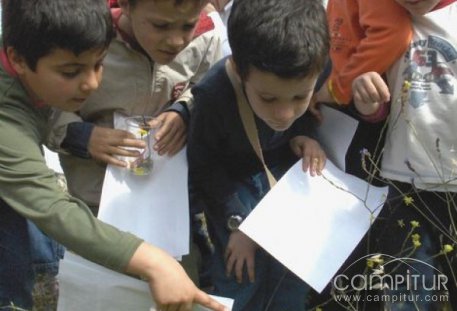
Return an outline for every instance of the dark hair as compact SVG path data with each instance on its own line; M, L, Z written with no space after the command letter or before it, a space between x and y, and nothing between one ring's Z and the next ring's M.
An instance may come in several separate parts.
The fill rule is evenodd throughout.
M107 48L115 34L108 5L106 0L2 0L2 23L4 48L11 47L24 58L29 67L34 70L39 59L49 54L55 49L64 49L72 52L77 55L88 50L96 48Z
M129 5L133 7L139 2L142 1L152 1L150 0L127 0L129 1ZM174 5L176 6L180 6L183 3L190 0L166 0L169 1L174 1ZM205 2L209 2L206 0L191 0L200 4L202 4ZM160 1L158 0L151 0L154 1ZM162 1L164 0L160 0Z
M250 65L262 71L270 72L284 78L294 78L317 74L323 69L328 57L329 45L329 36L325 9L320 0L235 0L232 9L228 22L228 33L229 41L232 51L232 56L242 80L248 76Z

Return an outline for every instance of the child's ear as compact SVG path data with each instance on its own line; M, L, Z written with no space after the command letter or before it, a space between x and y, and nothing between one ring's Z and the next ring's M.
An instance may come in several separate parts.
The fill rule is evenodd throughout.
M241 76L239 72L238 66L237 66L232 57L231 56L229 60L233 69L233 70L238 77L239 80L242 81Z
M7 47L6 52L9 61L11 65L18 74L19 75L23 74L26 70L27 64L24 58L16 52L16 50L12 47Z

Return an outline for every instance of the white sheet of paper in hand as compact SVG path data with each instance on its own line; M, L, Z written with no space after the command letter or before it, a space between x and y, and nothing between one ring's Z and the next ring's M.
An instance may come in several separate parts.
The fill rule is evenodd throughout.
M326 153L328 158L339 168L345 172L345 158L347 151L356 131L359 122L353 118L335 109L322 104L320 108L323 117L323 121L316 129L316 138L322 146Z
M378 215L387 196L387 187L382 188L371 186L364 181L341 171L328 160L322 174L327 178L319 177L313 177L302 171L301 161L297 162L278 182L274 188L266 195L240 226L240 230L250 237L279 261L317 291L321 292L357 245L369 228L372 220Z
M187 175L188 169L185 148L173 157L161 156L154 152L153 157L154 165L151 174L144 176L136 176L126 169L108 165L105 176L98 218L122 230L130 232L150 243L165 250L174 257L178 258L189 253L189 241L190 229ZM122 116L116 115L115 120L116 128L123 128L124 123Z
M124 311L128 310L143 311L155 311L157 308L151 307L154 303L151 297L149 287L147 283L143 281L118 273L91 262L70 252L66 252L65 257L60 264L58 279L59 281L59 288L58 311L84 311L88 310L95 311ZM228 298L212 296L218 301L231 310L233 304L233 300ZM208 309L196 304L192 311L207 311Z

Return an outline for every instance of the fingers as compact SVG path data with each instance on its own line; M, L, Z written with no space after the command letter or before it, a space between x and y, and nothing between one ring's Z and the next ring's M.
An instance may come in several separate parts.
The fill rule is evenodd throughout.
M226 263L226 276L229 277L232 275L232 271L233 271L236 259L235 256L232 256L232 253L230 249L228 248L227 247L225 255Z
M141 149L145 148L145 142L141 140L135 139L134 135L126 131L115 129L99 127L96 126L92 132L87 148L90 154L95 160L110 164L124 167L127 164L115 157L127 156L136 157L140 154L137 150L129 150L124 148L132 148Z
M374 72L369 72L360 76L354 80L353 85L353 92L354 102L359 112L365 115L369 115L374 113L378 110L380 105L390 100L390 93L387 85L383 79L378 73Z
M201 290L197 290L197 292L195 296L194 302L199 304L202 306L215 311L227 311L227 308L225 307L221 304L216 301L207 294Z
M385 83L380 75L376 74L371 74L365 76L360 79L360 88L358 88L359 97L363 101L367 103L380 102L384 102L389 99L389 94L388 89Z
M186 126L180 115L175 112L165 112L160 115L157 119L162 122L162 124L154 136L156 142L154 145L154 150L158 152L159 155L167 154L171 156L177 153L185 144L187 138L186 131Z
M319 175L320 176L325 166L326 161L326 157L325 154L320 153L322 154L310 155L305 155L303 158L302 167L304 172L306 172L309 170L310 175L314 177L315 176Z
M187 136L184 131L180 133L175 132L174 134L171 132L165 133L167 134L161 137L163 138L154 145L154 149L161 155L168 154L169 156L173 156L183 148L187 140Z
M246 264L248 275L249 281L252 283L254 283L255 279L255 263L254 258L248 258L247 262L246 260Z
M236 260L235 263L235 275L237 282L241 284L243 281L243 274L244 260Z
M228 249L227 247L225 256L226 260L226 276L229 277L233 274L234 274L236 279L238 283L242 283L242 279L243 269L244 260L239 260L233 253L229 248Z

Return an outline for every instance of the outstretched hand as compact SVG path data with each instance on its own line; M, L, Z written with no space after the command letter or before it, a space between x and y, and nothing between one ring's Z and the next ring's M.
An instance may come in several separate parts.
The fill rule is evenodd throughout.
M165 252L160 249L146 243L142 243L135 252L128 265L127 272L135 274L147 278L149 285L151 294L159 310L182 311L192 311L192 304L199 304L214 311L226 311L227 309L204 292L197 288L187 275L179 263Z

